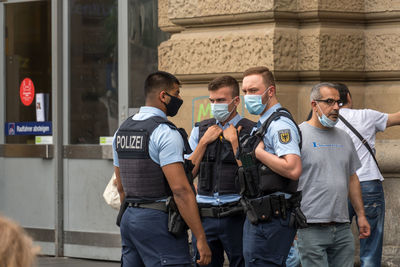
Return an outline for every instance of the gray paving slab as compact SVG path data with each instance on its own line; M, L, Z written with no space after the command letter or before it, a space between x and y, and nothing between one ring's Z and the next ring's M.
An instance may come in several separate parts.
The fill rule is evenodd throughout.
M53 267L51 266L58 267L119 267L120 263L119 262L107 261L93 260L81 259L62 257L46 257L40 256L42 257L38 257L38 267Z

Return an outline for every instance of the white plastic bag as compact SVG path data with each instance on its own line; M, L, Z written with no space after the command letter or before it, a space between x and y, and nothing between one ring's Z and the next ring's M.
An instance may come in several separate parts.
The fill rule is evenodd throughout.
M107 204L111 206L113 208L119 210L120 208L121 203L120 202L120 198L115 181L116 177L114 172L111 178L104 191L103 196Z

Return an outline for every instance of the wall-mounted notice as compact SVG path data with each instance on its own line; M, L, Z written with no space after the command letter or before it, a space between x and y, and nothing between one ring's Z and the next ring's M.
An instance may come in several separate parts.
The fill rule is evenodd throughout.
M35 94L34 84L30 78L26 78L21 82L20 89L20 96L21 102L26 106L30 106L33 101Z
M35 136L35 144L53 144L53 136Z
M49 94L45 93L37 93L36 96L36 120L39 122L47 121L48 120L49 106Z
M11 122L5 123L5 135L7 136L20 135L51 135L52 133L52 122L46 121L48 122Z

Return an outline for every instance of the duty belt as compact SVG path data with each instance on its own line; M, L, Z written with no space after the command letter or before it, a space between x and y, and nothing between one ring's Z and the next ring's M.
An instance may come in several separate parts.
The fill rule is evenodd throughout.
M238 203L234 204L236 205L222 206L201 207L200 206L199 211L201 216L203 217L207 217L220 218L239 214L239 213L243 214L243 207Z
M127 205L130 207L145 208L157 210L165 212L169 211L168 210L165 202L161 202L145 203L137 203L131 202Z

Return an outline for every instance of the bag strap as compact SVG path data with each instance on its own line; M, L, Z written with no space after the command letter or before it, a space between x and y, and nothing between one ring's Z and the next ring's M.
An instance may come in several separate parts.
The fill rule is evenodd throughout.
M178 128L175 124L168 120L162 117L158 116L154 116L149 118L153 119L152 120L160 124L163 123L167 125L172 129L177 130L178 132L181 136L184 143L184 149L185 149L184 153L186 154L190 154L193 152L190 147L188 140L188 136L186 132L183 128Z
M289 110L286 109L282 107L280 108L279 108L274 112L271 115L262 125L255 133L255 135L259 137L260 140L262 140L262 136L263 137L272 121L278 120L281 116L285 117L291 120L294 124L298 131L300 140L299 145L300 150L302 147L302 136L301 131L297 124L294 120Z
M367 149L370 153L374 160L380 172L380 168L375 156L372 150L372 149L365 138L346 120L343 116L339 115L339 119L357 136L359 138L361 142Z

